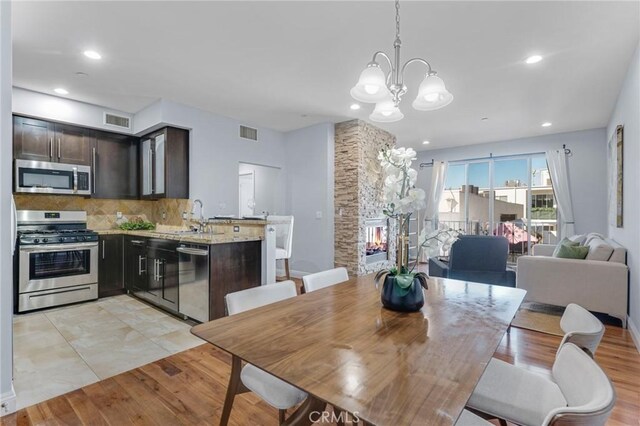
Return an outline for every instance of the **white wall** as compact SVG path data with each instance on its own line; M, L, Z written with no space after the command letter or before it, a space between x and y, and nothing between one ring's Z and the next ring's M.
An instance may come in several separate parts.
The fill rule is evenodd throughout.
M12 82L11 10L11 2L0 1L0 138L3 142L0 146L0 224L0 291L0 401L3 405L0 415L15 411L15 396L12 384L13 367L12 330L13 296L13 270L11 251L13 245L11 224L11 178L12 156L12 118L11 114L12 94L11 90Z
M607 194L606 137L605 128L588 130L482 144L445 149L420 151L416 163L442 160L451 161L482 157L521 154L559 149L565 144L573 152L568 160L569 176L574 213L576 232L581 233L592 232L607 233ZM430 184L432 167L427 167L419 171L418 186L425 188Z
M127 117L133 120L133 115L119 111L56 96L49 95L20 88L14 86L13 91L13 104L12 109L14 113L20 114L88 127L121 133L132 133L132 130L125 129L118 127L103 124L104 118L104 113L107 112Z
M334 267L334 125L329 122L316 125L290 132L285 135L287 174L287 213L295 216L292 252L290 267L295 275L326 270ZM321 218L316 217L319 212Z
M607 129L607 141L615 131L617 125L624 125L623 139L624 145L623 188L623 228L618 228L609 224L608 231L609 236L623 245L628 249L628 265L630 269L630 293L629 306L630 318L636 333L636 344L640 346L640 340L638 334L640 329L640 214L640 149L640 43L631 61L628 71Z

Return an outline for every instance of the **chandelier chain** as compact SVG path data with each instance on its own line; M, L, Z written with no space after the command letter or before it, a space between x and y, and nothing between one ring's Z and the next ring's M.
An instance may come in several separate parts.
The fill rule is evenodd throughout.
M396 39L399 39L400 37L400 7L399 0L396 0L395 2L396 16Z

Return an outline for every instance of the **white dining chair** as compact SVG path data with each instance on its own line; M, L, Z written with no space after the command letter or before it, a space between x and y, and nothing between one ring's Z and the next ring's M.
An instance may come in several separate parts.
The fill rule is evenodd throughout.
M477 415L466 409L461 413L454 426L493 426L493 424L484 419Z
M281 216L269 215L268 219L272 224L276 232L276 251L275 256L276 262L279 260L284 260L285 275L287 280L291 278L290 274L289 263L292 253L292 241L294 220L294 216Z
M496 359L491 360L467 403L470 408L496 418L525 426L546 426L558 421L563 424L604 425L615 404L616 398L615 390L609 379L597 363L584 351L572 343L566 343L559 348L552 369L552 379Z
M306 293L318 290L349 280L347 269L342 267L332 269L323 271L316 273L306 275L302 277L304 292Z
M297 405L307 398L307 394L303 391L250 364L246 364L240 371L240 365L232 366L232 372L221 418L221 425L227 424L235 395L250 391L254 392L270 405L278 409L280 423L284 422L285 410ZM293 297L297 295L295 282L291 281L284 281L276 283L260 286L228 294L225 297L226 308L229 315L233 315Z
M574 343L579 347L588 350L593 357L605 331L603 323L589 311L577 304L571 303L566 308L559 325L565 334L559 347L566 343Z

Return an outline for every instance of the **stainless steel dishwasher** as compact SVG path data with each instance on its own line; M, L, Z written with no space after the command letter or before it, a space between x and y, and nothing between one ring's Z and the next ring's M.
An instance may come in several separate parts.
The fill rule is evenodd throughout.
M204 245L188 244L183 243L178 246L176 250L179 255L179 312L186 316L201 322L209 322L209 247Z

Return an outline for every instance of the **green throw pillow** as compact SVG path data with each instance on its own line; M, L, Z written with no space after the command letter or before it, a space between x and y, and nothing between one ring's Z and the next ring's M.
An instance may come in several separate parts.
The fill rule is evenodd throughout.
M566 246L579 246L579 242L574 242L565 237L559 242L554 251L552 255L554 257L561 257L557 255L561 247Z
M560 244L554 252L552 257L571 259L585 259L589 252L589 247L585 246L573 245L564 245Z

